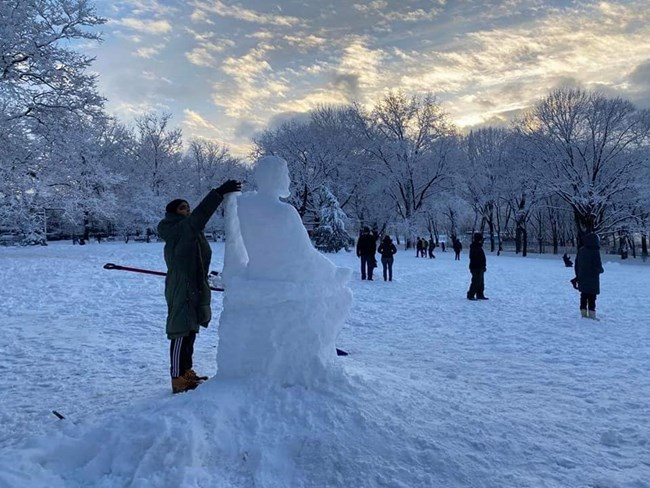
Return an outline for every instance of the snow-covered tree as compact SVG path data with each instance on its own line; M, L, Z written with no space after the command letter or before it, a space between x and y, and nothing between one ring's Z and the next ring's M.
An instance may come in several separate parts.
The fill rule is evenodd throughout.
M350 243L350 237L347 233L345 224L347 217L340 207L339 203L336 197L332 194L328 188L324 186L320 191L321 206L320 208L318 225L312 234L312 239L316 248L325 252L337 252L343 248L347 249Z
M198 203L207 193L211 189L218 186L229 178L243 181L247 179L250 171L240 160L232 155L227 147L214 141L202 139L191 139L188 149L181 163L186 175L180 182L178 193L191 202ZM212 232L222 232L224 228L223 219L224 207L220 207L211 219L206 228Z
M411 221L422 210L425 203L438 191L441 184L449 177L452 159L457 146L455 131L437 99L431 95L409 97L399 93L390 93L377 103L368 115L358 106L358 126L362 147L370 163L366 168L365 176L368 182L379 176L400 220Z
M512 139L510 131L503 128L488 127L472 131L462 139L462 146L465 162L459 167L459 175L462 180L461 184L457 185L465 199L472 207L480 220L478 230L483 231L487 225L489 231L491 251L495 251L495 235L499 240L499 248L501 248L501 207L504 203L504 188L508 186L507 182L512 164L512 153L511 149Z
M94 59L68 47L71 40L100 40L99 34L88 29L106 22L96 15L92 2L85 0L4 0L0 5L0 99L3 103L2 117L7 120L16 120L27 117L41 124L45 123L42 116L53 111L95 113L102 106L102 100L95 88L96 76L86 72Z
M357 182L350 168L358 154L358 146L354 140L350 128L353 120L350 107L321 107L309 113L308 117L295 118L284 123L280 127L267 130L255 140L257 155L267 154L278 155L287 161L292 180L292 195L289 201L298 211L304 221L310 222L317 218L319 210L318 202L319 192L322 186L326 185L339 195L343 206L347 205L357 188Z
M620 98L612 98L578 89L562 88L553 91L526 114L518 125L519 132L536 150L538 157L532 160L535 177L547 189L562 198L573 209L576 226L579 232L589 229L600 231L611 229L631 217L628 211L614 205L617 198L632 188L647 155L643 148L650 132L650 111L637 109L633 104Z
M102 116L103 100L96 90L96 76L86 72L93 59L71 48L70 40L98 40L100 35L88 29L105 22L95 14L92 4L84 0L10 0L0 2L0 140L2 147L0 154L0 172L3 177L0 182L0 227L10 227L24 236L24 243L45 240L45 211L53 203L52 178L59 164L68 164L57 156L53 148L66 123L73 118L83 121Z

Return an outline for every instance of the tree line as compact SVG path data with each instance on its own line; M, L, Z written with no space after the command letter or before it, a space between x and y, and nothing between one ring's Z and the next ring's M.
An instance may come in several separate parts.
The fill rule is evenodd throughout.
M249 158L235 157L226 145L203 139L185 140L167 113L145 113L128 125L108 115L94 75L88 73L93 59L72 48L72 41L98 41L94 28L104 22L89 1L11 0L0 5L0 234L16 235L24 243L43 242L52 229L119 234L151 234L167 201L180 195L195 203L213 186L226 178L248 179L249 160L268 153L286 158L293 180L290 200L314 235L327 242L326 227L336 233L345 223L349 234L366 225L409 242L417 235L460 237L470 232L485 232L493 251L512 241L518 252L573 245L579 233L589 230L617 238L620 245L639 234L646 255L650 212L650 113L621 98L569 87L554 89L507 127L482 127L466 133L455 127L440 101L431 93L407 95L396 89L367 108L358 104L318 107L307 114L267 129L252 140L254 148ZM217 231L221 226L218 215L211 226Z

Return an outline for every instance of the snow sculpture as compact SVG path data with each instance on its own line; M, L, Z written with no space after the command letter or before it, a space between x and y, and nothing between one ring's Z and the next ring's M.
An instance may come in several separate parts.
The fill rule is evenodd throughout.
M267 156L258 160L253 172L259 191L226 197L226 244L223 275L225 293L219 328L218 368L217 377L222 379L262 376L282 384L313 384L325 379L336 356L335 340L349 311L353 294L347 285L351 275L351 269L338 267L314 248L295 208L279 199L289 196L290 179L286 161L279 157Z

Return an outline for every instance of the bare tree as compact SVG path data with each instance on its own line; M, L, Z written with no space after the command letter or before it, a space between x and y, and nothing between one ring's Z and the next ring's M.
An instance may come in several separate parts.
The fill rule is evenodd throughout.
M632 188L634 180L647 155L642 149L650 131L650 111L636 109L630 102L617 98L611 98L577 89L564 88L555 90L539 102L518 124L518 130L536 150L539 157L532 159L535 176L549 191L558 195L572 208L578 233L588 229L603 231L613 228L631 217L628 212L613 205L618 196Z
M499 241L499 250L501 250L500 206L505 202L503 196L506 189L511 190L509 169L512 164L510 146L512 138L508 129L487 127L472 131L462 139L462 147L465 158L464 164L459 169L459 174L462 179L462 184L458 185L461 193L480 218L480 231L484 231L486 225L490 236L490 251L495 252L495 235Z
M173 173L177 171L182 153L182 133L181 129L170 127L171 114L165 113L161 114L149 113L136 119L136 160L137 166L136 171L145 177L147 185L155 197L160 197L166 183L173 179L172 176L181 176Z
M434 194L448 177L457 144L455 131L436 98L431 95L407 97L401 93L389 93L377 104L370 114L366 115L361 108L357 107L362 147L371 165L367 167L365 177L368 182L378 176L382 179L387 196L393 201L398 216L408 224L422 210L424 205Z

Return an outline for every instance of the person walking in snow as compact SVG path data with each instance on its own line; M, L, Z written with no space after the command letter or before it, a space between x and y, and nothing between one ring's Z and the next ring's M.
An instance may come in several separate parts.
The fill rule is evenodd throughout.
M460 254L462 250L462 244L460 240L461 239L455 238L453 240L453 248L455 255L455 260L460 260Z
M591 231L582 236L581 245L578 250L574 264L575 276L575 280L577 280L577 287L580 292L580 308L581 316L587 318L596 319L596 298L600 291L600 274L604 272L601 261L599 239L597 235Z
M356 251L357 255L360 259L361 265L361 279L366 280L373 281L373 271L376 264L376 260L375 256L376 250L376 236L370 233L370 228L364 225L361 236L358 239L356 247Z
M378 249L378 251L381 255L381 261L383 268L383 275L384 281L392 281L393 274L392 270L394 259L394 255L397 251L397 249L389 235L386 235L383 240Z
M486 271L486 257L482 247L484 239L482 233L475 233L473 236L473 241L470 247L469 258L469 267L471 274L471 282L469 290L467 293L467 299L472 300L485 300L489 299L484 294L484 274Z
M211 249L204 234L205 226L227 193L241 191L241 183L234 180L228 180L219 187L210 191L192 212L187 200L177 199L168 203L164 219L158 225L158 235L165 241L164 258L168 269L165 284L165 296L168 308L166 327L167 336L170 341L170 369L173 394L195 389L206 377L198 376L193 369L192 361L194 342L200 326L207 327L211 319L210 290L207 278L211 259Z
M427 246L428 252L428 257L431 259L435 258L434 249L435 251L435 244L432 238L428 241L428 248Z

